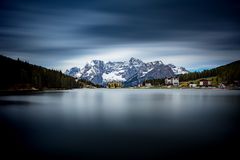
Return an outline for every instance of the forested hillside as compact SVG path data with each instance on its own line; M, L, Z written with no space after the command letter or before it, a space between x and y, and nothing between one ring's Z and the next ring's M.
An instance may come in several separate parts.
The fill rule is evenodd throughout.
M18 60L14 60L0 55L0 70L1 74L0 83L0 90L5 90L12 89L10 90L27 89L49 89L53 88L58 89L68 89L75 88L84 87L84 85L95 85L90 82L84 81L79 80L81 81L76 82L74 78L63 74L61 71L51 70L40 66L29 64L29 63Z
M232 83L237 80L240 80L240 60L233 62L229 64L212 69L209 70L205 70L201 72L193 72L188 74L180 75L179 79L181 80L179 81L186 81L195 80L201 78L213 77L216 76L221 79L221 81L229 84Z
M240 60L239 60L226 65L221 66L213 69L207 70L205 70L201 72L193 72L186 74L179 75L179 80L180 82L196 80L201 78L216 77L219 82L222 82L226 84L233 84L235 80L236 81L239 81L240 79ZM147 80L143 83L150 83L155 86L162 85L164 85L164 79L150 79L152 80Z

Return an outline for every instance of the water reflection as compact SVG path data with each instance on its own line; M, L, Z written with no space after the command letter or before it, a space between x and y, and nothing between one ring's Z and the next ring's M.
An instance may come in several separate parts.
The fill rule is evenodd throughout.
M0 120L7 128L19 136L13 135L7 138L22 142L14 147L22 148L21 153L31 153L46 156L44 158L64 156L68 159L70 155L78 158L82 156L88 157L92 155L107 157L114 157L120 154L125 158L131 155L138 157L148 158L167 156L172 156L171 151L179 153L177 155L202 151L208 151L216 144L225 149L226 143L233 143L232 138L236 139L239 132L239 118L240 112L239 105L240 91L214 90L143 90L119 89L115 90L99 89L95 90L91 89L83 89L81 90L73 90L53 92L45 92L41 94L14 96L4 96L0 97L0 105L6 107L0 107ZM17 106L28 106L19 108ZM234 152L234 147L230 149ZM235 140L234 143L239 142Z

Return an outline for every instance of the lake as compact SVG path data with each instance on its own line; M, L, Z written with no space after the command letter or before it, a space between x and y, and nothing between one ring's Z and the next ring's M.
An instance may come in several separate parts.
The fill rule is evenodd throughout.
M209 158L238 156L238 150L240 130L240 91L229 90L207 89L115 89L75 89L77 90L54 91L47 91L33 94L23 95L0 96L0 117L1 135L0 139L1 145L1 155L5 154L9 157L14 156L37 159L86 159L91 158L108 159L149 159L172 158Z

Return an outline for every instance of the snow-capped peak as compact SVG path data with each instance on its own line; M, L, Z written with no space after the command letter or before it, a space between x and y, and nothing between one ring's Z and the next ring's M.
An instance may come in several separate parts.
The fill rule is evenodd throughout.
M88 67L93 66L97 66L105 64L104 63L104 61L100 60L93 60L88 62L87 61L86 66L90 66Z
M93 60L87 63L84 67L80 69L81 68L74 67L69 70L66 70L65 74L75 77L88 80L94 83L103 85L109 82L114 81L128 82L131 81L131 84L141 83L143 81L147 79L151 79L155 78L156 79L161 78L170 77L175 75L188 73L188 72L185 68L181 67L177 67L171 64L165 66L161 60L145 63L139 59L131 57L129 61L112 62L110 61L106 63L104 61L98 60Z
M77 78L81 77L80 76L79 72L80 74L80 68L76 67L72 67L72 68L68 70L68 68L65 72L65 74L69 75L73 77Z
M131 65L140 65L144 63L144 62L139 59L133 58L134 57L130 58L129 63Z
M174 73L175 74L177 75L182 74L186 74L190 72L183 67L176 67L176 66L172 64L168 64L169 68L170 67Z
M160 65L164 63L160 60L158 61L154 61L153 64L155 65L157 64Z

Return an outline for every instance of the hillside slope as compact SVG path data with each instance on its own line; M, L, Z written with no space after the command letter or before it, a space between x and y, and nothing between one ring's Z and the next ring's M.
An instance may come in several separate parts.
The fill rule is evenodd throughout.
M201 78L213 77L216 76L221 79L222 82L227 83L229 84L234 82L235 81L240 80L240 60L233 62L219 67L208 70L205 70L201 72L194 72L182 75L180 75L180 81L186 81L195 80Z
M29 63L18 60L14 60L10 58L0 55L0 71L1 75L0 82L0 90L17 90L46 89L67 89L83 87L85 84L88 85L94 85L90 82L78 80L80 81L76 82L74 78L66 75L59 71L53 70L48 69L40 66L29 64Z

